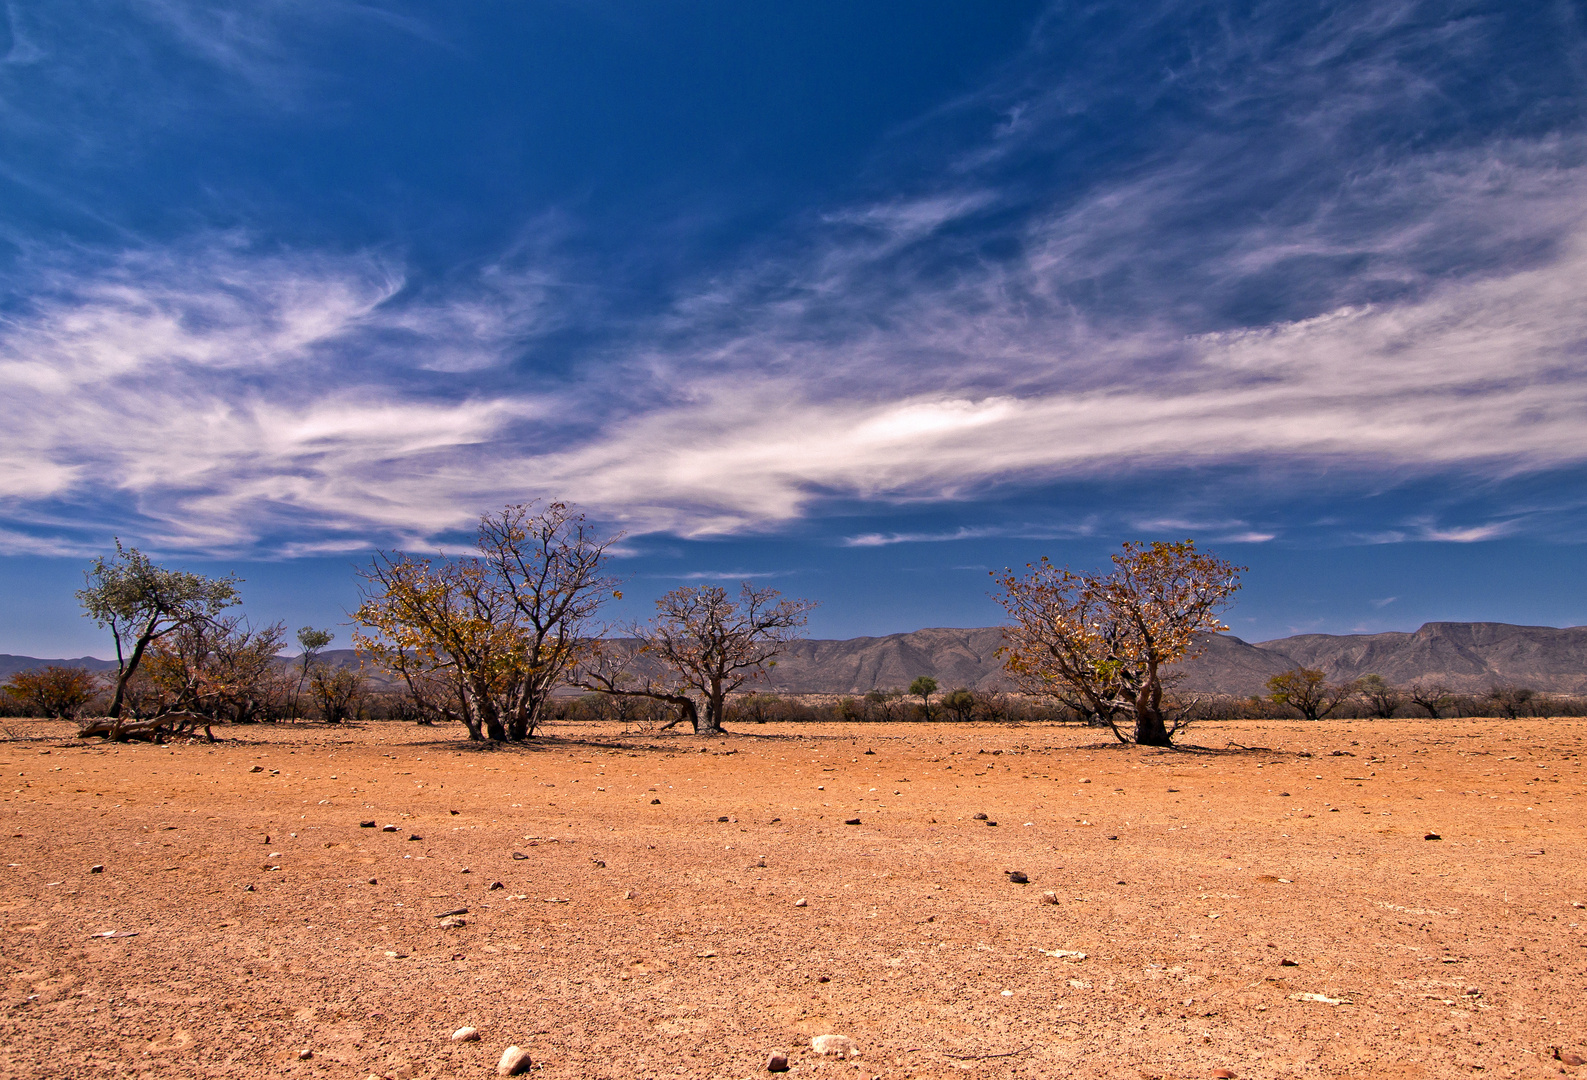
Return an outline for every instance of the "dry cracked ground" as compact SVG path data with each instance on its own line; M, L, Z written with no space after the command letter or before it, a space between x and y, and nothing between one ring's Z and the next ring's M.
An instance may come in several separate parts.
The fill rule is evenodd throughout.
M1228 722L1197 729L1173 752L1111 745L1094 731L1053 726L763 725L712 741L586 726L553 728L529 747L471 747L447 730L406 726L224 729L221 742L139 747L78 743L60 723L15 721L0 744L4 1006L0 1018L0 1074L9 1077L487 1077L508 1043L529 1048L537 1077L763 1077L768 1053L787 1051L795 1077L1418 1077L1587 1075L1587 954L1582 721ZM815 1057L811 1036L844 1033L860 1046L857 1060ZM464 1024L480 1030L480 1042L449 1041Z

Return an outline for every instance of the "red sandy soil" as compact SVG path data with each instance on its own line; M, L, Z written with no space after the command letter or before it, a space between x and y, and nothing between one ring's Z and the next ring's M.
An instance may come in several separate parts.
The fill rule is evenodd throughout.
M769 1051L789 1052L795 1076L856 1077L1414 1077L1587 1075L1567 1062L1587 1053L1587 932L1581 720L1208 724L1174 752L1119 746L1097 731L1054 726L766 725L714 740L566 725L523 747L471 747L450 730L397 726L222 728L223 741L162 746L79 744L59 722L12 722L0 747L4 1004L0 1019L0 1073L7 1077L487 1077L506 1044L529 1048L539 1077L762 1077ZM810 1036L837 1032L859 1043L857 1062L814 1057ZM440 928L440 913L467 907L464 927ZM465 1024L481 1030L480 1043L448 1041Z

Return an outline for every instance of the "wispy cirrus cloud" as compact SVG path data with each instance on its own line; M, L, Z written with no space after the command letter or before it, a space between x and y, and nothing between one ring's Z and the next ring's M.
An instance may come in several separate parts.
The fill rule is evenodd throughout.
M1497 478L1587 462L1587 309L1587 130L1568 101L1583 88L1565 53L1582 45L1580 28L1559 25L1560 50L1519 68L1508 49L1522 15L1404 2L1242 12L1163 2L1102 33L1099 12L1055 7L1027 52L992 84L922 123L983 127L922 180L913 166L881 195L826 208L683 278L666 310L625 316L619 332L596 333L614 303L566 304L552 246L507 256L487 272L419 283L399 256L286 254L218 240L30 271L23 302L0 325L0 418L15 435L0 452L0 498L39 535L101 503L174 546L300 552L368 542L432 542L496 503L537 496L569 498L630 529L701 536L780 527L839 497L894 504L976 500L1023 485L1122 475L1186 476L1231 463L1341 470L1375 478L1456 473ZM260 29L227 28L180 5L156 5L174 28L220 41L215 59L276 55ZM1457 542L1508 534L1514 518L1459 526L1390 522L1374 535ZM846 542L863 547L983 535L971 530L866 532ZM1253 543L1277 535L1233 508L1213 535ZM533 361L531 342L564 333L571 357L553 373ZM1163 485L1161 522L1179 519L1183 481ZM1483 93L1511 79L1537 108Z

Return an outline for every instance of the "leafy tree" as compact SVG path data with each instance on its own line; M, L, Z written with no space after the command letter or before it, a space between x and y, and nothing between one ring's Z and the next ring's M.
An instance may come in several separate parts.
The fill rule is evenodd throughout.
M115 555L109 559L97 558L85 575L85 587L76 594L87 616L113 633L118 667L108 714L119 722L129 679L133 677L150 645L162 637L215 617L219 612L239 602L236 576L214 579L187 572L166 570L156 565L135 548L124 548L117 538ZM120 739L120 723L112 723L109 734Z
M1392 718L1395 712L1404 702L1405 696L1402 691L1388 683L1380 674L1369 674L1357 681L1358 690L1366 700L1373 715L1379 718L1386 719Z
M910 685L909 693L914 696L919 696L922 700L927 720L932 719L930 696L937 691L939 684L933 676L923 675L915 678Z
M327 665L318 665L312 673L310 680L310 692L322 720L328 724L338 724L356 719L360 713L364 684L362 671L350 668L334 668Z
M1078 574L1054 567L1045 557L1022 578L1007 569L998 580L1003 590L996 598L1010 616L1001 653L1009 673L1027 690L1060 697L1069 692L1081 698L1090 713L1104 719L1120 741L1167 747L1180 721L1168 726L1172 703L1165 704L1165 667L1198 654L1195 634L1228 629L1216 617L1239 587L1240 568L1201 551L1189 540L1179 543L1127 543L1111 558L1115 568L1108 576ZM1127 736L1115 719L1117 713L1134 719L1134 731Z
M298 717L298 703L305 683L320 652L334 640L334 634L327 630L316 629L311 626L303 626L297 633L296 637L301 649L300 661L301 667L298 680L293 695L291 709L293 718Z
M685 587L673 590L656 600L657 614L644 628L635 628L644 652L668 669L674 692L699 699L704 708L694 725L700 734L721 734L726 695L753 680L762 678L807 621L808 612L816 606L812 600L784 600L776 589L755 587L743 581L736 602L722 586Z
M1331 684L1326 681L1326 673L1320 670L1298 667L1289 671L1275 675L1267 681L1271 701L1298 710L1307 721L1315 721L1327 716L1356 691L1356 683Z
M1486 697L1498 713L1508 719L1515 720L1528 708L1536 695L1532 689L1525 687L1496 684L1490 688Z
M1407 693L1411 701L1426 711L1430 719L1440 719L1444 710L1450 707L1454 701L1452 691L1446 686L1440 683L1422 684L1414 682Z
M380 665L404 680L416 702L427 712L464 723L471 739L520 740L534 735L553 690L590 646L594 634L590 622L605 599L620 597L615 580L604 574L606 550L618 537L600 537L580 513L560 502L536 511L535 504L511 506L481 519L477 541L479 556L435 562L398 553L377 555L363 575L362 602L354 616L369 632L355 632L355 642Z
M954 715L956 719L962 722L967 722L972 719L977 700L975 694L964 688L957 688L942 697L940 702L942 706Z
M42 669L16 672L0 690L34 715L54 719L77 720L99 688L93 675L81 668L50 665Z

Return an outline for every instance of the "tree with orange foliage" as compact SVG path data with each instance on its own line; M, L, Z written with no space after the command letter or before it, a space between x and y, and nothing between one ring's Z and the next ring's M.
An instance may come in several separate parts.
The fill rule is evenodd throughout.
M600 537L579 512L560 502L536 511L534 504L509 506L480 520L477 557L432 561L395 553L379 553L364 573L363 600L354 616L369 632L355 632L354 641L379 665L403 679L422 711L464 723L471 739L520 740L532 736L552 691L588 646L593 635L589 622L607 597L620 597L615 580L603 574L605 551L618 537Z
M1079 574L1053 566L1045 556L1022 577L1009 570L994 576L1003 590L996 598L1010 616L1001 653L1007 670L1026 691L1057 696L1075 695L1091 712L1105 720L1122 742L1168 747L1181 721L1170 724L1165 707L1165 667L1197 655L1195 634L1229 629L1216 617L1240 586L1239 574L1245 570L1197 549L1190 540L1178 543L1127 543L1111 558L1115 568L1109 575ZM1122 715L1134 719L1134 730L1128 737L1113 718Z
M13 699L37 716L75 721L99 689L94 676L82 668L50 665L41 669L16 672L0 690L4 695Z

